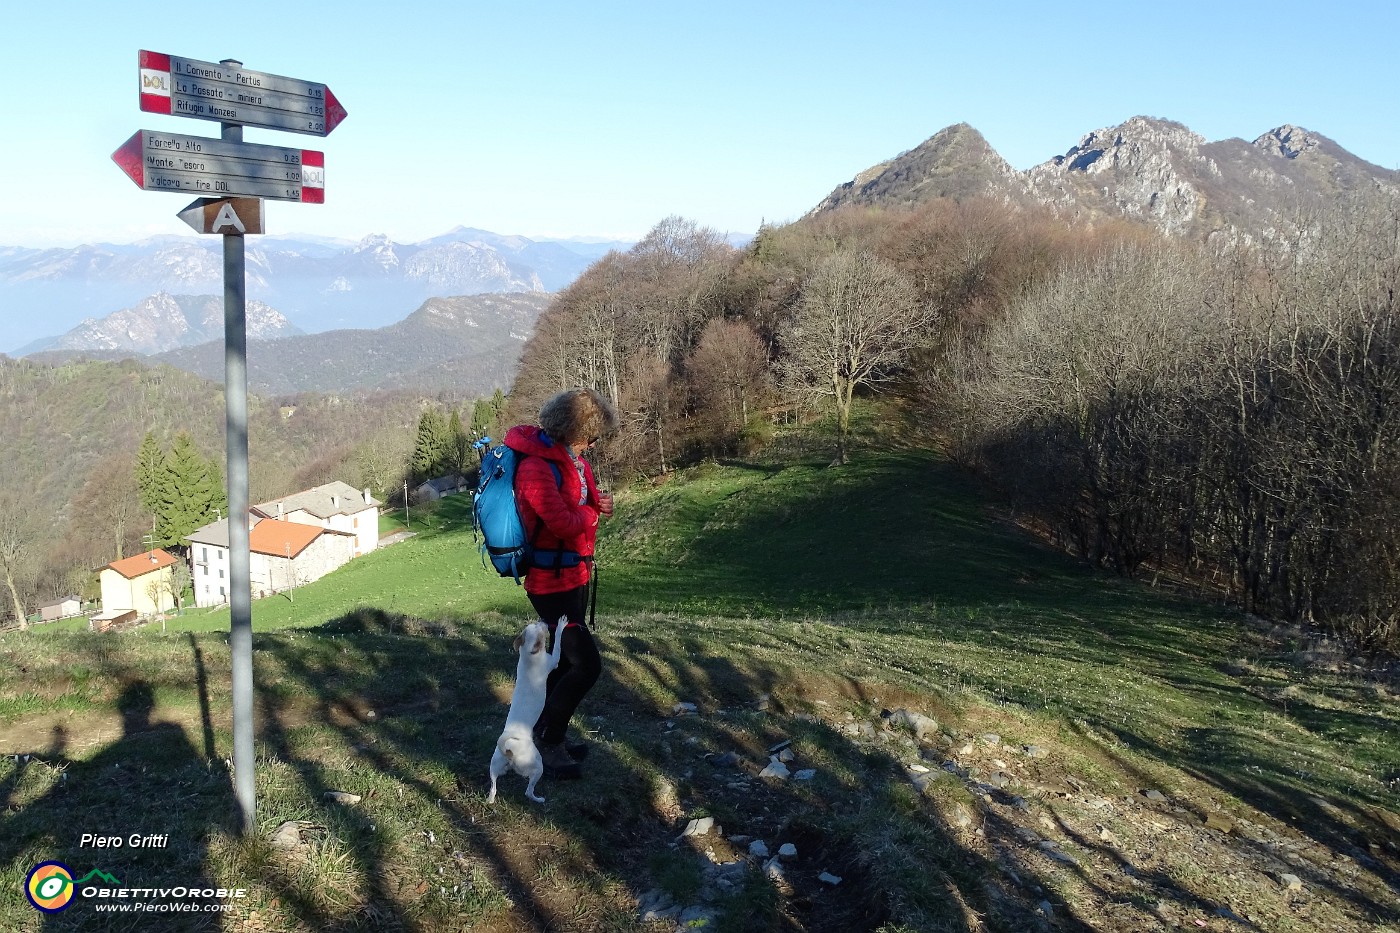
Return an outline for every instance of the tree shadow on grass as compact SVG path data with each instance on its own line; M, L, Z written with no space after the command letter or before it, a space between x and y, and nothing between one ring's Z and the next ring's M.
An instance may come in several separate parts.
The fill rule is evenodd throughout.
M524 620L495 617L425 621L368 607L316 630L256 634L260 837L264 840L283 820L302 819L320 828L309 845L279 854L259 842L231 869L263 890L262 915L285 929L492 930L641 929L635 904L651 891L666 890L679 906L709 906L720 912L717 929L860 933L888 923L924 930L1031 930L1041 925L1032 888L1044 869L1019 861L1020 878L950 822L940 801L917 787L896 750L838 730L835 720L843 707L867 714L893 693L851 677L811 673L739 653L711 656L700 628L726 624L657 617L603 623L604 676L579 713L594 745L583 782L541 784L547 805L524 802L519 777L508 775L495 808L484 804L487 765L504 717L515 660L508 643ZM762 863L709 838L677 840L688 819L714 814L727 832L798 846L780 881L765 876ZM790 739L801 766L817 770L811 783L758 778L771 748ZM192 803L202 824L229 827L234 809L226 777L190 751L187 756L218 777L220 796ZM1147 878L1193 911L1211 904L1175 878ZM1095 917L1071 907L1053 914L1056 929L1094 929ZM985 831L1002 838L1011 828L996 806L978 806ZM1385 907L1335 887L1331 894L1366 910ZM351 791L363 799L349 806L326 800L328 791ZM192 679L201 695L208 686L198 651ZM698 704L698 716L672 716L678 699ZM707 848L740 868L714 867ZM821 870L843 878L839 887L818 880ZM1081 883L1108 896L1096 878L1084 874ZM1178 750L1161 748L1163 761L1179 760ZM157 794L154 806L182 804ZM801 637L783 629L772 640Z

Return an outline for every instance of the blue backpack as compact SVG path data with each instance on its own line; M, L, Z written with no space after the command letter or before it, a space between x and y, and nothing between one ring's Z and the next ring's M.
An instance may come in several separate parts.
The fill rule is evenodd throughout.
M482 536L483 542L480 547L484 564L488 559L500 576L515 578L517 584L531 566L568 567L567 557L570 552L552 552L536 555L533 542L539 533L539 527L531 534L526 533L516 502L514 483L519 462L526 456L502 444L484 452L480 469L480 477L473 504L474 529ZM547 460L557 483L562 489L562 474L558 465Z

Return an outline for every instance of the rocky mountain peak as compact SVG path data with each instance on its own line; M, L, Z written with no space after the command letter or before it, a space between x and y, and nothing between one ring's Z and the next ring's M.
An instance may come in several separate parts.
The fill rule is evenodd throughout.
M1141 116L1136 116L1117 126L1096 130L1087 134L1063 156L1057 156L1048 163L1068 171L1100 172L1115 168L1130 168L1143 165L1163 156L1171 149L1193 156L1207 140L1176 122Z
M1021 173L1010 168L973 128L962 123L944 129L918 147L874 167L835 189L813 212L833 209L849 203L893 207L942 198L988 197L1007 203L1045 208L1062 217L1093 221L1110 218L1138 219L1167 234L1248 242L1272 238L1291 230L1297 202L1330 203L1355 191L1376 190L1400 193L1400 173L1362 161L1326 137L1294 125L1284 125L1261 136L1251 145L1238 138L1210 142L1178 121L1136 115L1122 123L1087 133L1069 150Z
M1293 159L1304 153L1317 148L1323 143L1322 138L1303 128L1289 124L1285 124L1262 135L1252 142L1254 146L1272 155Z
M911 203L925 199L924 192L948 193L948 185L954 186L951 196L970 196L987 195L1016 176L1015 170L993 149L980 132L966 123L959 123L943 129L915 148L890 160L871 167L834 191L814 209L813 213L851 203L885 203L893 199L901 203Z
M223 296L178 296L160 292L102 318L88 318L67 333L26 347L25 353L45 350L114 351L151 354L222 339L224 322ZM248 338L256 340L276 339L301 333L281 313L257 300L249 300L246 305L246 325Z

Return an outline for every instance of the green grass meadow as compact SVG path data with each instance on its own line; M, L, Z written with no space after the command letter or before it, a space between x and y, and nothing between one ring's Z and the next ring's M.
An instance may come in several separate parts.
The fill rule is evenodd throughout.
M510 640L529 616L522 589L484 570L473 540L466 496L412 509L410 536L295 592L254 602L259 832L239 837L229 776L232 756L227 611L199 611L120 635L49 629L0 635L0 930L673 930L678 920L643 920L638 903L651 891L710 908L691 929L901 931L1219 929L1400 931L1400 711L1393 684L1345 664L1304 664L1302 633L1273 631L1199 595L1109 577L1045 547L990 506L974 482L934 450L864 449L844 468L817 454L705 464L617 493L618 509L599 542L598 636L606 672L574 721L593 746L583 782L540 784L546 805L525 802L518 776L503 777L500 802L485 804L486 770L515 676ZM33 910L21 891L30 868L48 859L107 872L130 886L245 888L224 912L107 915L86 900L54 916ZM714 816L728 835L794 841L800 854L782 876L723 868L746 860L677 837L694 817ZM883 727L880 712L903 707L937 719L939 734L916 740ZM772 747L788 740L812 780L759 778ZM161 848L80 846L81 836L167 836ZM1019 775L1016 795L981 783L996 773ZM1236 827L1210 837L1198 824L1223 813ZM1076 867L1027 837L1055 838ZM1145 811L1148 787L1173 805ZM1307 898L1277 880L1297 874ZM697 704L697 715L674 715L678 701ZM385 533L402 527L402 514L385 516ZM273 844L279 826L296 842Z

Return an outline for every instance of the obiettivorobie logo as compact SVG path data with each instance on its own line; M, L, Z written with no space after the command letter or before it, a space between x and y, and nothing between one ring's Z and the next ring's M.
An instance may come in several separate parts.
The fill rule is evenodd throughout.
M74 880L72 869L62 862L50 861L35 866L27 875L24 886L26 897L34 908L45 913L56 913L64 910L72 903L77 887L95 879L112 886L120 886L122 882L100 869L94 869L81 879Z

